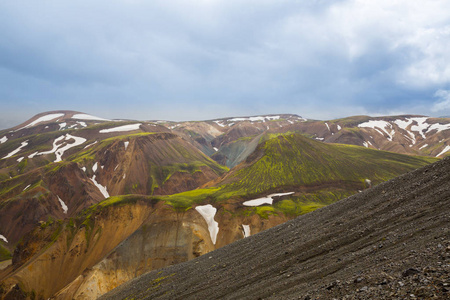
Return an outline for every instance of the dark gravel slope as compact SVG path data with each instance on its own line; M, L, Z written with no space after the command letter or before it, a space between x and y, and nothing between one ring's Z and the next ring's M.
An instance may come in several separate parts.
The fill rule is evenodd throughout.
M103 296L104 299L194 299L334 299L450 299L450 264L450 162L449 158L388 181L364 192L290 221L251 237L244 239L188 262L148 273L125 284Z

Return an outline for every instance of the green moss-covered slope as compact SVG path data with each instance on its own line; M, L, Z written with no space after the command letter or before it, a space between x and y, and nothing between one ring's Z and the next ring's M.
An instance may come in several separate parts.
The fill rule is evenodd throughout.
M369 149L350 145L328 144L309 139L299 134L290 134L271 139L260 145L256 151L243 163L230 173L226 178L223 183L227 184L226 190L244 191L248 193L257 193L283 186L312 186L335 182L364 183L365 179L369 179L372 184L376 184L435 161L436 159L425 157L417 157L388 152Z
M327 144L310 139L298 134L279 135L262 143L250 157L208 188L194 190L161 198L167 203L179 209L189 209L193 203L218 203L229 200L241 202L250 199L266 195L273 192L295 192L295 194L274 202L272 206L263 206L256 208L247 208L249 213L257 213L264 218L269 213L282 213L288 215L299 215L332 203L356 193L362 190L412 170L433 162L438 159L423 157L417 157L370 149L356 146L335 144Z

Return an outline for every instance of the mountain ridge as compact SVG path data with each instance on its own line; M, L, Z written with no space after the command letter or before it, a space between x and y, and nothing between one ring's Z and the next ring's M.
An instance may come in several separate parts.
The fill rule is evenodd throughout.
M27 297L55 297L59 299L94 298L146 271L189 260L349 196L362 191L403 173L437 160L432 154L439 151L445 157L449 132L447 121L414 116L375 119L370 117L351 117L333 122L309 120L291 114L228 118L218 120L180 123L163 121L108 120L78 112L57 111L38 115L10 132L0 131L0 256L2 260L12 256L12 264L0 272L0 295L19 290ZM429 157L399 154L398 149L415 149L429 141ZM75 270L66 276L58 276L55 270L64 267ZM373 145L353 145L372 136ZM113 243L108 244L112 227L118 234ZM125 221L123 214L141 220L134 222ZM392 152L374 149L378 142ZM118 219L131 224L117 224ZM230 171L224 164L234 166ZM338 144L347 139L349 144Z
M329 299L337 297L389 299L407 297L448 297L448 289L440 287L449 279L448 272L439 260L450 256L448 217L450 201L450 188L448 184L450 171L450 158L446 159L398 177L371 189L270 229L246 239L241 240L188 262L145 274L104 295L99 299L122 299L128 297L136 297L140 299L195 299L202 298L277 299ZM420 202L422 209L416 209Z

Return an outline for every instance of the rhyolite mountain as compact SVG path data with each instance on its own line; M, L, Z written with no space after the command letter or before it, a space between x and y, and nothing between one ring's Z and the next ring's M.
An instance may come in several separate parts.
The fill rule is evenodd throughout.
M272 115L252 117L228 118L217 120L173 123L167 124L171 129L184 137L194 145L217 161L230 167L234 167L242 161L255 150L261 139L265 139L272 134L298 132L314 139L329 143L336 143L357 145L375 149L395 152L403 154L422 155L436 157L443 157L450 148L450 118L430 118L425 116L411 115L380 117L357 116L327 121L310 120L294 115Z
M450 157L443 160L388 181L368 190L245 239L240 240L208 254L185 263L172 266L148 273L130 281L105 295L100 299L322 299L449 299L450 218Z
M59 111L39 115L5 134L0 149L0 178L1 182L0 195L0 233L14 244L39 221L47 221L49 216L57 219L74 216L83 209L110 196L128 194L171 194L193 189L223 174L228 168L219 165L198 150L163 126L124 121L118 122L106 120L81 113Z
M410 156L351 145L324 143L318 134L311 132L327 129L331 138L347 131L358 137L384 131L378 127L364 127L368 117L355 123L338 121L340 125L330 126L331 122L311 121L292 115L250 117L198 122L187 122L108 120L73 111L58 111L41 114L14 128L0 132L0 259L13 257L12 264L0 264L0 295L69 299L94 298L147 271L186 261L368 188L381 182L434 161L437 158ZM448 137L448 120L423 119L421 125L427 128L416 133L417 120L409 121L409 117L393 118L396 127L399 119L409 122L404 131L420 135L405 147L412 151L425 135L431 146L427 156L445 156ZM390 133L390 143L396 144L399 133ZM220 164L237 165L231 170ZM354 145L358 140L349 139ZM340 133L332 132L335 127Z

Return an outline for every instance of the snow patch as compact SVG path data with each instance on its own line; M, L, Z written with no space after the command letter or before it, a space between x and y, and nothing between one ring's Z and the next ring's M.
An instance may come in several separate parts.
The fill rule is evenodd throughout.
M248 206L259 206L263 204L268 204L272 205L273 201L273 197L277 197L282 196L294 194L294 192L290 192L286 193L281 193L271 194L265 197L250 200L243 202L243 205Z
M94 142L89 144L82 149L85 149L97 143L99 141L94 141Z
M221 127L226 127L226 125L222 124L221 121L212 121Z
M65 122L58 124L60 128L58 129L61 130L67 126L67 123Z
M96 172L98 167L98 163L96 162L92 167L93 172Z
M107 121L111 121L111 120L98 117L92 115L84 114L76 114L72 116L72 119L90 120Z
M426 144L422 146L418 149L420 150L428 146L428 144Z
M57 149L55 152L56 158L54 162L58 162L62 161L62 157L65 151L69 150L69 149L80 145L86 142L87 141L85 138L73 136L69 134L66 134L65 138L66 142L68 140L74 139L74 143L70 144L67 144L61 148Z
M437 155L435 156L438 157L444 154L448 151L450 150L450 145L448 145Z
M23 142L22 141L21 146L20 146L16 149L9 153L7 156L3 157L3 159L9 158L10 157L21 151L22 149L23 148L28 145L28 140Z
M405 120L407 121L398 119L393 122L398 125L401 128L405 130L407 130L407 127L414 121L411 119L407 119Z
M62 113L58 113L56 114L50 114L40 117L27 125L19 129L18 129L14 131L18 131L25 128L31 127L39 123L47 121L50 121L63 116L65 115Z
M412 125L413 120L411 119L401 120L399 119L394 121L395 124L408 133L409 136L404 135L406 137L410 139L411 139L411 141L412 145L410 145L410 147L415 144L416 142L415 136L411 131L407 130L407 128L411 123Z
M103 195L106 198L110 197L110 196L107 190L106 186L103 186L97 182L95 178L96 178L96 175L95 175L91 178L90 179Z
M69 150L69 149L80 145L86 142L85 138L73 136L69 134L67 134L59 137L54 140L52 150L38 153L34 153L29 156L31 158L37 155L44 155L48 154L55 153L56 157L55 161L53 162L58 162L62 161L62 157L65 151ZM67 141L71 140L72 138L74 142L70 144L66 142L61 142L63 143L57 144L57 143L64 140Z
M212 148L217 152L219 149L215 147Z
M125 179L126 178L126 174L123 174L123 179Z
M5 236L4 236L0 234L0 239L7 243L8 243L8 241Z
M448 124L442 124L438 123L434 124L428 124L426 121L429 119L426 117L421 117L417 118L409 118L405 120L407 121L399 120L394 121L398 126L408 132L409 134L413 139L413 144L415 144L415 138L413 134L406 129L409 125L416 121L417 125L412 125L411 127L411 131L414 131L419 133L422 137L424 139L426 138L425 134L427 134L435 130L436 130L436 134L444 130L446 130L450 129L450 123Z
M62 201L58 195L57 197L63 210L63 213L66 214L67 214L68 208L66 204L65 204L63 200Z
M342 129L340 125L337 125L337 129L340 130Z
M430 125L427 131L427 133L428 133L434 130L437 130L436 134L437 133L441 131L450 129L450 123L448 124L442 124L436 123L438 124L434 124Z
M392 138L395 133L395 132L392 128L392 124L388 122L381 120L370 120L370 121L359 124L358 127L363 128L371 128L376 130L383 135L377 128L381 130L388 135L388 140L392 142ZM390 129L388 133L387 128L391 128Z
M21 157L16 160L19 162L21 162L24 158L25 157Z
M315 137L316 141L317 140L323 141L324 139L325 138Z
M250 232L250 225L244 225L243 223L242 228L243 226L243 232L244 238L249 237L251 235Z
M133 124L125 125L117 127L105 129L100 130L99 133L107 133L116 132L131 131L138 130L142 123L136 123L138 124Z
M26 186L23 190L24 191L30 187L32 185L30 184Z
M0 139L0 144L6 143L5 142L9 139L5 136Z
M129 144L129 141L125 141L124 144L125 150L126 150Z
M230 122L249 121L254 122L260 121L264 122L267 120L276 120L280 119L280 116L257 116L255 117L237 118L228 119L227 121Z
M430 125L426 123L426 120L429 118L423 117L421 118L411 118L410 120L417 122L417 125L415 125L411 126L411 131L415 131L419 133L423 138L424 139L426 139L425 134L422 132L427 129Z
M114 169L115 172L116 170L119 166L118 164Z
M32 158L38 154L40 152L35 152L31 154L27 157Z
M85 122L81 121L77 121L77 123L83 127L87 127L87 124Z
M325 122L325 124L327 127L330 132L331 130L329 126L328 123Z
M85 173L87 169L85 168L87 167L82 167L81 170L83 170Z
M211 239L214 245L216 244L216 240L219 229L218 222L214 221L214 217L217 211L217 209L210 204L206 205L194 207L202 216L205 220L208 226L208 231L209 229Z

